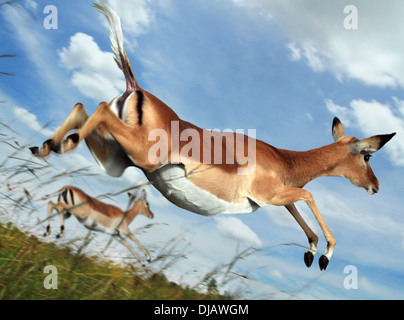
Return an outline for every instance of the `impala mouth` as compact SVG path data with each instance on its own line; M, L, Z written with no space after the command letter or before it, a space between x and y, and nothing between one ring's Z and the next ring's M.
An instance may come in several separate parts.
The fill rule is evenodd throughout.
M379 192L378 191L377 189L373 187L369 187L367 191L370 195L373 195Z

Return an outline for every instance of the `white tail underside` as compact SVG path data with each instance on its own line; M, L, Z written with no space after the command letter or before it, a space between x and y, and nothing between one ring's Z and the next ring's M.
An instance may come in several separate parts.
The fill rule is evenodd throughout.
M114 58L118 66L122 70L124 70L120 56L121 52L125 57L126 55L124 45L120 19L118 15L104 2L99 2L92 5L105 16L108 22L109 28L109 35L111 43L111 47L114 55Z

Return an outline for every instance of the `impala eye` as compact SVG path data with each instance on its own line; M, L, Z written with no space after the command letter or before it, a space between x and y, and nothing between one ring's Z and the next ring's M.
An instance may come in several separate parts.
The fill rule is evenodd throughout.
M369 161L371 157L371 155L365 155L364 157L364 161L366 162L370 162Z

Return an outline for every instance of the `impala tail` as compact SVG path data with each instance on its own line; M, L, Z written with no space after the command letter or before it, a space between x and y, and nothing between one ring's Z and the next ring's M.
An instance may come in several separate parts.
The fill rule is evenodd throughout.
M139 88L137 83L128 57L125 50L123 41L123 37L120 19L118 15L105 3L101 1L92 5L105 16L108 22L109 26L109 35L111 43L111 47L114 55L114 59L118 66L123 72L125 76L126 82L126 93L131 93Z

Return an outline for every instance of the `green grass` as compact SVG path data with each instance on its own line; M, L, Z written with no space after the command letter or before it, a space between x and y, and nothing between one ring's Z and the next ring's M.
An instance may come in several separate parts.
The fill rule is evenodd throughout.
M210 288L207 293L202 293L193 288L180 286L171 282L161 273L155 273L151 274L132 266L122 267L109 261L105 261L77 253L68 248L59 247L49 243L42 242L34 236L22 232L9 222L7 225L0 224L0 299L13 300L121 300L131 299L154 300L160 299L167 300L229 299L230 297L220 295L216 287ZM44 273L44 267L51 264L57 268L57 289L44 289L44 279L51 274Z

